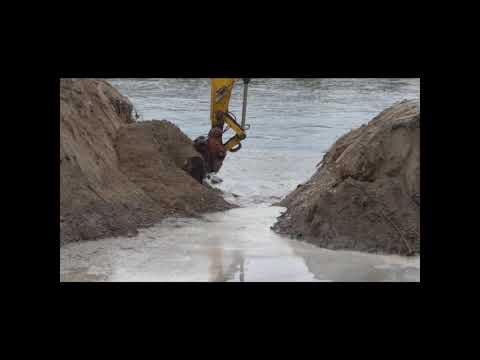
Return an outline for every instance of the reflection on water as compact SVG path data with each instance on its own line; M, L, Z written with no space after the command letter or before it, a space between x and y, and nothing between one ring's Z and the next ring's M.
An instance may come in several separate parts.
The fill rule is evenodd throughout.
M170 219L155 227L142 230L136 238L120 238L71 244L61 247L61 281L68 281L241 281L268 282L285 281L419 281L420 275L419 258L408 258L343 251L331 251L284 237L272 232L269 228L283 208L259 205L206 215L203 219Z
M233 281L236 277L237 273L240 282L244 282L245 275L244 274L244 255L242 251L238 249L232 251L231 262L225 270L224 265L223 252L222 248L214 248L209 251L210 262L209 273L209 281L214 282L220 282Z

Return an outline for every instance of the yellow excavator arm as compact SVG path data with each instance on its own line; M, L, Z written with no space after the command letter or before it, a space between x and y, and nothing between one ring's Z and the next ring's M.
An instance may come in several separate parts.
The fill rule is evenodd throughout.
M239 79L233 78L216 78L211 80L211 128L207 137L200 136L194 140L194 148L202 155L205 171L199 170L198 179L203 178L206 174L213 173L217 173L220 169L228 151L233 152L240 150L242 146L241 141L246 138L245 130L249 130L249 126L245 124L246 115L247 95L249 79L244 79L244 91L243 98L242 119L240 125L237 121L235 115L229 111L229 104L234 86ZM227 142L223 143L223 135L229 128L233 130L235 134Z
M229 104L233 88L239 79L235 78L215 78L211 80L211 113L210 113L212 128L219 128L224 132L229 129L232 129L236 134L223 144L228 151L233 152L240 150L241 146L241 141L245 139L246 135L245 131L247 127L245 123L247 94L249 79L244 79L244 93L242 115L242 124L238 123L235 117L229 110ZM226 123L227 128L223 129Z

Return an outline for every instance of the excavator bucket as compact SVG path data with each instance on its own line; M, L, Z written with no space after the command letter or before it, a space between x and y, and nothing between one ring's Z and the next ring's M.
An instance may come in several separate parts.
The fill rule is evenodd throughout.
M211 121L211 129L207 137L203 136L198 137L194 142L195 149L201 154L204 164L205 174L213 173L217 173L221 167L228 151L233 152L237 151L241 149L241 141L246 138L245 129L246 129L245 122L246 103L247 91L249 79L244 79L244 100L242 112L242 124L237 123L235 116L229 110L229 104L233 88L238 79L234 78L216 78L211 80L211 111L210 115ZM222 135L227 129L232 129L236 134L225 143L223 143ZM199 169L198 173L202 173Z

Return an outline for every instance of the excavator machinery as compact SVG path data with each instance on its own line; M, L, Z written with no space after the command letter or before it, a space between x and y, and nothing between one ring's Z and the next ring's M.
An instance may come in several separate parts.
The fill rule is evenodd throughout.
M235 115L229 111L229 104L231 97L233 88L240 79L234 78L215 78L211 80L211 101L210 112L211 128L207 136L200 136L194 140L194 148L202 155L203 161L203 169L201 172L200 178L206 177L219 171L228 152L236 152L240 150L242 146L241 142L246 138L246 131L251 127L245 123L246 117L247 100L249 79L243 77L243 101L241 122L239 123ZM231 129L235 133L224 144L222 135Z

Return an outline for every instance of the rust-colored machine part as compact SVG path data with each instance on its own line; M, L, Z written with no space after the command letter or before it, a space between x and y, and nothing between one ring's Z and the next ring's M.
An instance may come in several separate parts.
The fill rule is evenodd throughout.
M217 173L220 169L226 156L227 151L223 143L222 138L223 132L221 128L215 127L210 130L208 137L207 144L208 162L208 166L210 171Z

